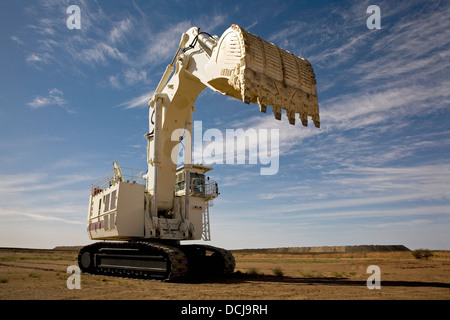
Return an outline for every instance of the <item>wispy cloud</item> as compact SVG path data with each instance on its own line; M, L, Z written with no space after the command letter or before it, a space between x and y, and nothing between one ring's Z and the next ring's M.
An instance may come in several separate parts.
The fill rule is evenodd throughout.
M138 58L142 66L143 65L161 64L165 62L167 64L175 53L181 36L183 32L187 31L191 26L191 21L182 21L175 24L168 25L162 30L151 35L153 36L149 38L148 43Z
M124 73L124 75L125 83L129 85L133 85L139 82L146 82L147 80L147 72L144 70L139 70L132 68L131 69L127 69Z
M84 49L79 52L75 53L75 57L80 61L90 64L96 64L98 63L107 64L111 59L119 61L123 63L128 63L128 58L126 53L122 52L117 48L104 42L101 42L96 44L92 47Z
M61 160L50 166L53 173L34 172L11 174L0 174L0 203L2 204L0 208L0 218L15 219L27 218L29 220L44 222L57 222L81 225L85 223L84 218L85 205L83 200L88 196L89 191L82 189L81 191L76 188L77 183L86 183L93 180L93 177L86 174L58 174L54 173L57 168L62 168L66 169L74 165L72 159L68 159L65 164L61 164Z
M448 17L450 14L450 9L448 6L439 9L424 13L420 18L411 13L409 19L405 19L389 27L389 33L384 35L382 39L370 43L370 50L373 54L367 62L357 64L349 71L357 74L358 79L363 82L384 81L394 78L398 76L402 76L404 82L412 82L413 79L421 78L425 81L448 73L450 69L448 58L450 51L450 31Z
M436 85L430 86L426 84L420 85L382 89L374 93L350 93L321 102L321 118L324 128L331 130L346 130L365 127L372 125L391 123L396 126L407 116L431 113L436 112L440 109L445 108L450 103L450 92L448 89L450 85L450 81L447 80Z
M15 36L11 36L11 40L12 40L21 45L24 45L24 43L19 37Z
M362 34L350 37L347 41L339 46L329 48L318 54L312 56L308 58L312 63L317 64L331 64L331 66L335 66L342 63L347 61L353 57L354 57L355 53L358 48L365 47L367 43L367 41L370 37L370 33L367 32Z
M139 107L148 107L148 103L153 94L153 91L149 91L137 97L131 99L125 102L118 105L115 106L117 107L125 107L125 109L131 109Z
M251 24L246 26L246 27L243 28L248 31L259 23L258 22L257 20L255 21Z
M40 18L27 26L35 35L36 46L33 53L27 57L27 62L35 62L39 61L45 64L55 64L62 70L73 67L73 63L67 64L68 58L94 67L98 65L105 65L115 61L128 64L128 56L118 46L125 38L126 32L132 29L132 21L126 17L118 22L104 13L101 7L92 2L79 1L78 5L81 11L81 29L68 33L65 22L66 17L65 10L70 4L68 0L64 2L51 0L40 0L36 6L34 10L28 10Z
M448 196L445 190L450 177L450 163L446 164L426 165L419 166L401 167L366 167L358 166L332 170L327 173L328 179L339 185L365 190L369 192L381 192L385 194L392 194L397 193L415 195L420 199L439 199L443 200Z
M36 109L48 106L58 106L64 109L69 113L74 113L76 112L66 107L66 101L63 96L63 92L58 89L54 88L50 90L49 91L47 96L38 96L34 97L32 101L27 104L31 107L31 108Z
M35 97L32 102L28 103L29 106L33 108L38 108L50 105L56 105L61 106L65 105L66 102L63 97L63 93L62 91L55 88L49 91L48 96L44 97L40 96Z
M446 190L450 176L450 164L431 165L400 167L366 167L362 166L343 168L329 171L323 170L323 177L313 185L301 181L296 184L289 186L277 181L269 191L258 194L260 199L273 201L273 203L267 202L267 214L273 211L272 206L276 206L276 212L281 215L288 215L295 212L304 218L318 214L322 217L374 216L395 217L414 215L450 214L448 206L445 205L450 199ZM294 204L288 203L282 203L286 199L295 199Z
M42 61L42 58L35 54L31 54L26 57L26 62L30 63L34 63L37 62Z
M121 88L120 79L119 81L119 76L117 75L111 75L108 80L109 84L113 87L119 89Z
M279 152L281 156L288 155L294 152L301 152L303 139L311 138L320 134L324 130L313 127L311 120L308 127L301 126L299 118L295 126L289 124L288 119L284 114L281 120L276 120L270 110L270 106L268 109L267 114L258 114L258 106L252 106L256 115L242 118L229 124L230 128L240 128L247 130L250 128L256 130L258 133L260 129L274 130L272 129L279 130ZM270 143L270 133L268 142Z
M28 53L25 59L31 65L37 68L41 68L57 64L59 73L70 68L72 73L85 74L84 66L97 70L114 65L114 72L98 82L102 85L108 85L115 89L125 89L140 83L148 84L153 79L149 79L149 70L157 68L168 63L176 51L182 33L193 27L191 19L186 19L177 21L164 19L163 25L146 15L135 2L132 7L115 14L106 14L98 4L90 1L79 1L82 20L81 29L67 32L65 21L65 10L71 1L40 0L37 4L29 5L35 9L28 12L34 12L35 20L26 27L34 34L36 44L32 52ZM210 32L218 26L223 25L226 20L226 14L205 14L195 18L203 30ZM68 64L68 60L76 62ZM12 39L17 42L18 38Z
M126 38L125 37L126 33L130 31L133 27L133 25L132 21L128 18L122 20L115 26L113 28L110 32L108 37L110 42L114 43L120 41L121 41Z
M25 192L30 191L56 190L62 187L69 186L74 183L90 181L93 177L86 175L63 175L55 177L50 176L44 173L33 173L27 174L0 175L0 190L3 194Z
M326 15L335 18L325 23L319 19L300 21L288 21L280 25L279 29L275 28L269 39L310 60L318 75L327 74L322 79L318 77L320 99L321 93L337 87L354 91L362 89L407 87L411 85L426 84L438 77L442 79L450 72L450 66L447 59L450 47L450 31L448 19L450 8L440 1L422 3L406 1L398 1L394 4L386 1L378 3L381 8L382 30L370 30L366 29L367 9L371 1L362 1L348 5L337 4L323 9L328 11Z
M124 87L131 86L141 83L147 84L150 82L147 77L147 71L142 69L129 68L109 77L108 82L113 88L119 89L123 89Z
M58 216L55 216L39 214L31 212L14 210L8 210L0 209L0 217L16 217L14 218L21 217L25 217L32 220L36 221L45 222L59 222L68 224L83 225L85 224L85 222L78 219L72 219L62 218Z
M393 222L377 224L370 226L373 227L382 229L391 228L406 227L421 226L433 223L433 220L427 219L416 219L409 221Z

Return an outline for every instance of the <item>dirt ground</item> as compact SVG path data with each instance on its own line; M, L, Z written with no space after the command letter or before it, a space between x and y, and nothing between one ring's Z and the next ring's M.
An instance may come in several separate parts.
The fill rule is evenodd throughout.
M226 278L201 281L195 280L176 283L115 278L82 274L80 278L81 289L68 289L67 280L71 274L67 274L67 268L72 265L76 265L77 251L8 249L0 249L0 300L235 300L373 300L450 300L450 251L434 251L434 256L427 260L417 260L408 252L331 253L313 254L283 254L235 253L236 263L235 273ZM368 289L367 282L372 273L367 273L367 268L373 264L380 268L380 289Z

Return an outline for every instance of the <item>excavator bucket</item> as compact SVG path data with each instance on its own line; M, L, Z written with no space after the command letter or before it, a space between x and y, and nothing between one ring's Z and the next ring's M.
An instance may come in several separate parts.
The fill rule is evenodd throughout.
M208 84L225 94L240 99L247 104L252 103L259 104L260 112L266 112L266 106L270 105L276 119L281 120L282 108L286 111L290 124L295 125L295 115L298 114L303 125L308 126L308 116L311 117L316 127L320 127L319 109L315 76L312 66L306 59L296 56L290 52L282 49L274 44L264 40L257 36L246 31L237 25L233 25L227 29L218 41L211 55L210 74L214 74Z

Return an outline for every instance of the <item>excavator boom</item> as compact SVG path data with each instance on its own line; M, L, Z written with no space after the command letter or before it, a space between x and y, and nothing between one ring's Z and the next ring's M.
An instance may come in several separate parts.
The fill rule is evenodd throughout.
M306 127L310 116L316 127L320 127L319 108L316 87L315 75L310 63L305 59L297 56L244 30L236 25L232 25L219 37L207 34L194 27L182 35L179 48L171 64L167 68L149 104L150 108L149 138L148 173L158 171L148 183L148 192L157 195L158 207L168 211L173 205L173 193L171 189L174 182L176 163L170 164L173 152L179 142L173 140L172 132L190 127L188 124L191 120L194 103L201 91L208 87L225 95L241 100L247 104L252 103L258 104L261 112L266 112L269 104L276 119L280 121L284 109L290 124L294 125L297 114L302 124ZM173 63L176 68L170 80L167 81L169 73L173 70ZM192 159L185 159L185 163L190 163ZM156 188L155 178L159 183Z

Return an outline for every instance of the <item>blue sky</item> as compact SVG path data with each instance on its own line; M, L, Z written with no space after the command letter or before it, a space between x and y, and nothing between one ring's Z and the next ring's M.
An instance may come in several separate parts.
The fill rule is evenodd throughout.
M285 116L278 122L270 113L261 114L257 106L224 97L207 89L197 98L194 120L202 122L203 129L280 129L279 172L271 176L260 176L260 165L215 165L211 175L219 184L221 194L211 209L211 244L227 248L243 248L375 244L402 244L410 248L450 249L450 3L446 1L213 1L58 1L54 0L16 1L0 0L0 246L51 248L58 245L80 245L89 243L85 225L91 184L112 170L113 160L126 167L146 169L144 134L148 131L148 100L176 50L181 34L193 25L219 37L232 23L311 61L316 74L322 128L290 126ZM381 10L381 29L368 30L368 5L378 5ZM68 5L80 6L81 29L67 29Z

